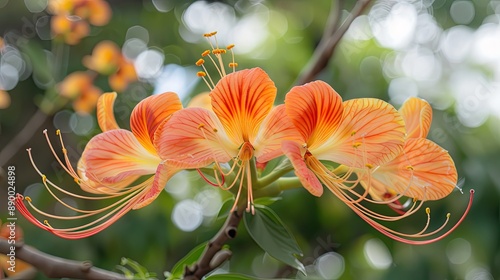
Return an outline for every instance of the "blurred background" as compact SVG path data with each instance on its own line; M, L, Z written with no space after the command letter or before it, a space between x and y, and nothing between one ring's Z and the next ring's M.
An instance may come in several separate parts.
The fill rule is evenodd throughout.
M301 189L284 193L282 199L271 206L295 236L304 253L301 259L312 279L500 279L500 1L478 0L423 0L375 1L354 21L336 49L330 64L317 78L328 82L343 98L376 97L388 101L398 108L407 97L416 96L429 100L435 110L429 138L451 152L458 170L460 187L445 199L426 204L432 208L431 226L438 227L444 222L446 213L451 213L451 223L456 223L466 207L470 188L476 190L474 203L469 215L459 228L446 238L431 245L413 246L402 244L387 238L369 226L329 192L317 199ZM41 209L64 215L69 211L51 199L29 161L26 148L31 147L37 166L54 182L71 190L79 188L54 159L42 133L45 128L58 150L55 129L61 129L71 161L75 164L89 139L100 131L95 118L95 103L101 92L118 91L115 107L116 118L121 127L128 128L130 112L139 101L149 95L166 91L177 91L185 105L195 95L208 89L196 76L197 68L194 64L209 46L202 34L218 30L217 39L222 46L233 43L238 68L262 67L277 85L280 103L310 58L323 33L332 1L261 0L195 1L167 0L117 1L95 1L88 13L67 15L54 2L49 6L48 0L0 0L0 167L16 166L16 191L30 196ZM210 239L224 222L215 218L227 194L204 183L196 172L181 172L168 183L163 194L151 205L128 214L103 232L82 240L64 240L34 226L18 214L18 224L24 231L25 242L44 252L65 258L91 261L99 267L114 271L122 256L137 261L159 277L198 244ZM235 255L222 269L265 278L280 277L296 278L296 272L266 255L252 240L241 225L238 238L229 243ZM419 231L426 221L425 211L399 223L397 230L412 232ZM5 221L7 196L5 175L2 178L0 218ZM355 1L333 1L333 6L343 2L341 16L346 18ZM67 203L84 207L96 207L86 202L67 199Z

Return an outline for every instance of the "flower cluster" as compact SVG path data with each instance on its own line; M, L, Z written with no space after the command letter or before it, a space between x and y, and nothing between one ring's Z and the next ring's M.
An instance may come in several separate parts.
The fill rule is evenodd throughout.
M137 75L133 63L126 59L117 45L110 41L102 41L95 46L92 55L84 57L82 63L91 71L77 71L70 74L63 79L57 86L57 91L60 96L73 101L73 107L76 112L83 113L90 113L95 107L98 99L103 91L93 84L97 74L101 75L108 76L109 84L112 90L118 92L122 92L127 88L129 84L137 80ZM79 43L81 39L89 35L90 29L90 24L96 26L105 26L109 21L112 14L108 3L103 0L49 0L48 11L54 15L51 20L52 33L54 34L55 39L70 45L75 45Z
M102 26L107 24L111 17L111 9L106 1L102 0L50 0L48 8L49 12L54 15L51 19L51 27L53 35L58 39L59 39L70 45L75 45L79 43L81 39L87 36L90 32L90 24L96 26Z
M455 226L443 233L448 220L436 230L428 231L431 210L426 209L427 223L422 230L414 234L401 233L387 226L389 222L401 220L417 212L424 201L441 199L456 189L457 175L454 163L447 151L426 138L432 120L432 109L426 101L412 97L398 110L388 103L378 99L366 98L343 101L340 95L326 82L317 81L292 88L286 95L284 104L274 106L277 90L273 82L264 70L257 68L236 71L237 65L232 57L228 74L223 59L225 55L232 52L233 44L223 49L210 39L216 34L210 32L207 36L213 48L202 53L202 58L196 64L204 69L197 74L209 85L210 93L202 98L211 102L200 102L183 108L177 95L171 92L150 96L142 101L134 108L130 120L131 131L119 128L113 116L113 104L117 94L108 92L100 97L97 106L98 123L103 132L92 138L85 148L76 170L71 165L60 133L58 133L63 150L64 160L58 157L45 131L50 148L61 165L75 180L83 191L96 195L82 195L71 192L54 184L36 166L29 150L30 157L45 186L58 202L79 214L71 217L58 216L43 212L33 205L31 198L18 195L17 202L19 211L36 225L64 238L82 238L99 232L130 210L148 205L157 197L171 176L182 169L196 170L210 184L232 192L236 197L232 211L245 209L250 213L255 213L254 198L271 194L273 190L281 191L295 186L303 186L312 196L322 196L324 186L363 219L382 233L398 241L413 244L426 244L443 238L461 222L470 208L472 196L465 214ZM60 198L54 190L76 198L96 200L109 198L111 205L95 210L84 210L73 207ZM40 222L28 209L23 201L27 201L34 211L53 220L74 220L95 217L90 223L70 228L55 228L47 220ZM281 157L282 167L262 177L257 167L263 168L268 161ZM369 205L385 205L394 210L395 215L388 215L374 211ZM218 82L205 69L205 60L212 62L220 78ZM296 179L288 177L284 183L282 176L294 170Z

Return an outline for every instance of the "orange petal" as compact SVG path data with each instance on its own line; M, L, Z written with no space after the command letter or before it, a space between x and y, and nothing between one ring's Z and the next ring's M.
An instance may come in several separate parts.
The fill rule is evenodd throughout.
M405 101L405 102L399 110L400 113L404 119L408 138L426 138L431 126L432 118L432 108L428 102L422 99L414 97L412 97Z
M160 164L156 171L154 180L151 186L141 193L141 197L132 209L136 210L148 205L159 195L164 188L168 180L179 170L175 170L171 168L165 164Z
M272 109L264 121L263 121L256 138L252 144L255 149L255 156L259 162L266 162L284 154L281 147L282 141L289 140L300 143L303 139L287 115L285 105L283 104Z
M215 113L219 118L225 129L227 134L234 143L243 144L243 142L252 142L256 135L260 125L271 109L276 95L276 88L274 84L267 74L261 68L254 68L231 73L220 80L210 95L212 99L212 106Z
M407 140L403 152L391 162L372 173L372 179L377 187L378 192L381 192L380 186L385 186L385 192L401 194L413 198L420 200L438 200L450 194L456 186L457 182L457 172L453 161L448 152L430 140L423 138L413 138ZM380 193L377 195L382 196Z
M182 109L182 105L177 95L171 92L167 92L161 94L150 96L138 103L132 112L130 120L131 129L134 134L142 145L152 153L155 153L156 150L153 144L155 132L158 127L163 121L171 116L175 112Z
M158 128L155 144L158 149L161 158L184 162L188 164L189 168L201 168L215 161L220 162L227 162L237 155L239 146L230 141L225 133L221 123L214 113L202 108L187 108L177 112L166 122Z
M325 142L334 132L341 120L343 109L342 100L339 94L323 81L316 81L304 85L295 87L285 96L286 112L302 136L304 141L307 142L309 148L313 148Z
M87 169L85 161L81 158L78 162L77 166L77 170L78 174L81 179L79 182L81 189L89 193L100 194L109 194L116 193L128 186L132 184L136 180L141 176L131 176L126 178L121 181L111 184L105 185L99 182L94 181L87 177Z
M323 188L320 182L316 176L307 166L302 155L301 146L297 143L292 141L288 141L284 140L282 144L282 148L285 154L288 158L292 164L295 170L295 173L301 182L304 187L313 195L318 197L322 195L323 191Z
M352 167L363 168L380 165L391 160L399 154L403 148L405 133L404 123L399 113L395 110L393 106L381 100L370 98L363 98L359 99L355 99L344 102L344 110L342 122L339 125L338 129L330 139L322 145L313 150L312 147L308 149L319 159L324 159L343 164Z
M84 161L87 169L86 176L93 181L100 182L107 185L117 183L121 181L126 180L131 176L154 174L161 159L156 155L151 153L143 147L131 132L123 129L116 129L99 134L91 139L88 143L82 155L82 161Z
M97 103L97 118L99 126L103 132L109 130L118 129L119 127L115 119L114 114L113 107L117 96L116 92L108 92L110 93L105 93L100 96Z

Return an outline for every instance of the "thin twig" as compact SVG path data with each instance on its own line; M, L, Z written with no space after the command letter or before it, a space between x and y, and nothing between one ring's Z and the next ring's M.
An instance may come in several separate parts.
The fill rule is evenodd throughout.
M38 109L19 133L0 151L0 167L4 166L12 157L16 155L19 150L32 138L34 134L45 121L47 120L48 116L42 110Z
M56 257L42 252L30 246L19 243L16 243L15 250L15 257L30 264L50 278L63 278L90 279L126 279L124 275L94 267L89 261L80 262ZM8 244L8 240L4 239L0 239L0 253L5 254L9 254L12 245Z
M327 37L323 36L307 65L297 79L296 84L300 85L311 81L327 66L329 61L332 56L335 49L343 36L355 18L359 16L371 2L371 0L358 0L355 6L342 25ZM326 26L324 35L328 34L330 30L335 28L329 27L337 24L337 20L331 18L339 16L339 15L334 9L338 7L332 7L333 12L330 13L330 19L328 21L330 26Z
M222 250L222 248L228 240L236 238L237 233L237 229L243 215L243 208L231 212L224 225L219 231L211 240L207 245L203 253L196 264L191 267L186 267L184 275L184 280L198 280L219 266L224 262L231 257L231 252L227 250Z

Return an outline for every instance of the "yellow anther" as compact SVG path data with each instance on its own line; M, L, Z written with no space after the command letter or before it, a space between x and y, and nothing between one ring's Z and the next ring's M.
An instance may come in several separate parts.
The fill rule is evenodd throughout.
M213 132L216 133L219 131L215 128L213 128Z
M49 224L48 220L44 220L43 223L47 226L51 228L53 227Z
M229 63L229 67L232 68L238 67L238 63L234 62L230 62L232 63Z
M203 59L199 59L195 64L198 66L199 66L203 65L205 61Z
M451 214L449 213L447 213L446 217L449 218L450 218Z
M234 48L235 45L233 44L231 44L227 46L226 49L229 50L233 48Z
M370 169L374 168L373 167L373 165L369 163L365 164L366 167Z
M30 203L32 202L32 199L28 196L24 197L24 199Z
M352 131L351 134L351 136L354 136L356 133L356 131Z
M61 134L60 129L57 129L56 131L56 135L59 136Z
M426 210L425 210L427 215L429 215L431 211L429 207L427 207Z
M78 178L74 178L74 181L78 184L80 184L80 180Z
M407 166L406 169L412 171L415 169L411 166Z
M63 147L62 150L63 153L66 154L67 154L67 149Z
M357 148L363 144L361 142L357 142L352 145L354 146L352 147Z
M217 34L217 31L214 31L210 33L210 36L213 36Z
M214 36L217 32L211 32L203 34L204 37L210 37Z
M203 57L205 57L209 55L210 54L210 50L206 50L200 55Z
M199 129L204 128L205 125L202 123L200 124L199 124L197 128Z
M200 77L205 77L206 75L206 73L202 71L198 71L200 72L197 72L197 76Z
M46 175L42 175L42 179L43 183L46 183L47 178Z

